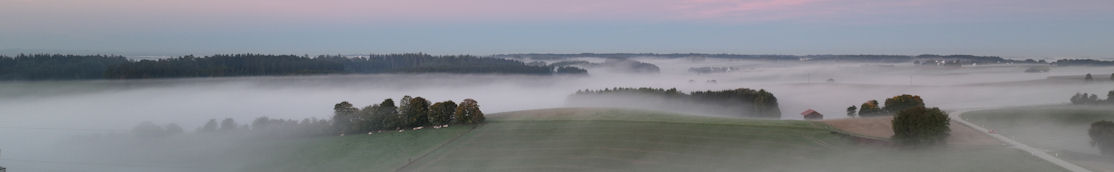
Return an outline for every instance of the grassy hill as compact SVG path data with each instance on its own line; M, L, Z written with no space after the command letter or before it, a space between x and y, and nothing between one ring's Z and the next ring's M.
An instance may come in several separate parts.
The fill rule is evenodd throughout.
M914 151L858 144L830 133L833 129L821 123L809 121L762 120L687 116L655 112L605 109L549 109L492 114L489 122L440 149L422 157L400 170L405 171L553 171L586 170L657 171L908 171L1064 171L1057 167L1016 150L1004 147L961 147Z
M337 137L295 142L269 157L276 157L255 165L248 171L540 171L815 171L1064 171L1055 166L1014 149L1000 146L975 146L945 147L926 150L904 150L888 147L859 144L831 133L832 128L819 122L807 121L767 120L687 116L658 112L606 109L548 109L502 113L489 115L489 123L474 128L459 126L448 129L429 129L396 133Z

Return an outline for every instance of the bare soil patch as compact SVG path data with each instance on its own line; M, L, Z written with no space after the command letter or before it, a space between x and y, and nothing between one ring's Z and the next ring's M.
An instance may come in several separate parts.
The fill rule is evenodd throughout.
M884 117L853 118L845 119L824 120L823 122L843 131L866 136L881 138L889 138L893 136L892 122L893 116L888 116ZM951 145L1001 145L1001 142L985 134L974 129L953 121L950 126L951 128L951 135L946 142Z

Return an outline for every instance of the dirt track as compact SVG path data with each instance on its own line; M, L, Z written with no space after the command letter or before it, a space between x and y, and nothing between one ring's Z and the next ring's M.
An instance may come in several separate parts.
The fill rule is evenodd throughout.
M894 134L892 128L892 116L884 117L854 118L844 119L824 120L822 122L844 131L867 136L882 138L889 138ZM946 142L951 145L1002 145L1003 143L985 134L961 124L953 120L950 125L951 129L951 135Z

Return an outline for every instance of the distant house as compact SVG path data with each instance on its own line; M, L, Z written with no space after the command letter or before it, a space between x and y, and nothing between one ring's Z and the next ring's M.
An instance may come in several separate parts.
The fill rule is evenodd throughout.
M800 114L807 120L819 120L823 119L823 115L820 113L819 113L812 109L809 109L805 111Z

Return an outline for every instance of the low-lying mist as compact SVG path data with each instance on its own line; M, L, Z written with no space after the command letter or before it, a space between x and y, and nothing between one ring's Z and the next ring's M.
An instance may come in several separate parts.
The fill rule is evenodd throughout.
M477 100L486 113L491 113L567 106L566 98L578 90L629 87L677 88L683 92L744 88L765 89L777 97L783 119L796 120L803 119L798 113L811 108L825 115L825 119L843 118L847 107L874 99L879 100L901 94L920 95L927 103L947 110L1051 104L1064 104L1076 92L1102 93L1111 90L1114 83L1106 79L1114 67L1054 67L1048 73L1025 73L1026 66L1005 64L953 67L915 66L911 64L831 63L786 62L709 59L698 61L687 59L638 58L635 60L660 66L660 73L641 74L590 70L586 76L416 74L336 75L308 76L201 78L174 79L0 82L0 161L9 168L20 167L42 171L73 168L56 168L57 164L10 160L65 159L76 152L63 148L72 137L114 133L121 134L137 124L146 121L162 124L175 122L191 133L209 119L232 118L243 123L262 116L281 119L330 118L333 104L344 101L363 106L377 103L386 98L398 98L402 95L420 95L431 100L459 100L470 98ZM730 67L738 70L721 73L695 73L687 70L694 67ZM1100 77L1091 82L1079 80L1048 80L1052 76L1079 76L1090 72ZM224 146L236 146L235 142L227 145L213 144L214 149L198 146L185 150L219 150ZM130 171L153 171L136 168Z

